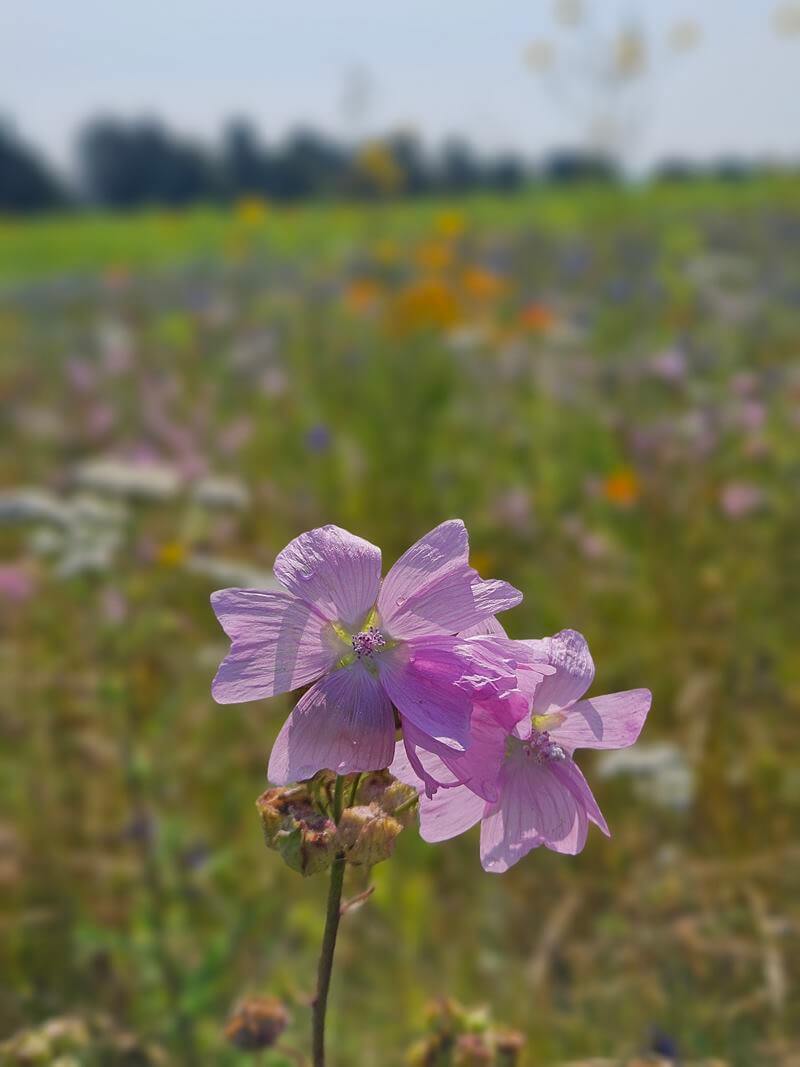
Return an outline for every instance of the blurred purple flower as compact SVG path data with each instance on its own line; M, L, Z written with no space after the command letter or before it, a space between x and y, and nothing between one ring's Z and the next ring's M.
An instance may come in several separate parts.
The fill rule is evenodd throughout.
M410 763L433 792L440 782L426 775L417 749L435 752L446 760L469 748L474 703L488 704L507 732L527 708L517 683L515 651L524 660L534 660L533 652L494 633L464 634L521 601L521 593L503 581L484 580L468 564L468 534L460 519L442 523L407 550L381 582L381 552L376 546L332 524L300 535L277 556L273 571L281 587L275 590L227 589L212 594L212 605L233 646L213 681L212 693L220 704L260 699L315 682L301 698L279 734L271 754L268 776L278 785L309 778L323 768L342 774L386 768L393 761L395 740L395 707L399 715ZM527 683L533 687L548 670L525 666Z
M69 358L66 363L66 374L69 385L76 391L82 393L87 393L92 391L96 388L98 379L97 371L88 361L77 358Z
M583 849L591 821L608 835L608 828L585 778L572 758L578 748L618 749L636 742L651 704L651 692L641 689L581 700L592 681L595 669L584 637L568 629L548 639L524 642L538 658L556 668L555 673L531 688L530 715L521 720L506 738L495 733L485 746L498 754L497 799L491 800L456 780L430 798L402 746L398 744L390 771L396 778L420 790L420 835L430 843L446 840L481 822L481 860L485 871L503 873L535 847L544 846L560 853L575 854ZM435 753L422 754L427 773L441 779L446 773Z
M328 427L323 424L317 424L308 431L305 436L305 442L310 451L317 453L321 453L327 451L331 443L331 433Z

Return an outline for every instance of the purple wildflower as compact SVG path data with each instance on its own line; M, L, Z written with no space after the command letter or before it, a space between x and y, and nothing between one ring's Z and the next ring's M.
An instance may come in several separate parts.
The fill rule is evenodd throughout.
M212 695L220 704L260 699L314 683L300 699L277 738L270 757L269 778L278 785L309 778L324 767L341 774L387 768L394 756L397 709L411 760L432 793L439 779L426 777L416 749L431 751L446 760L470 748L474 706L489 707L508 732L528 708L517 682L517 658L532 662L524 667L529 685L542 678L548 669L540 664L537 672L530 649L492 633L487 620L520 602L521 593L503 581L485 581L468 564L468 534L460 519L442 523L406 551L381 582L381 552L376 546L332 524L300 535L279 554L273 568L280 590L227 589L212 594L212 605L233 646L213 681ZM468 632L483 625L481 635Z
M530 689L529 715L504 736L497 729L485 734L483 759L497 767L493 798L465 783L462 775L451 773L449 783L434 796L420 796L421 836L430 843L450 839L481 821L481 859L485 870L496 873L504 872L531 850L542 845L557 852L575 854L584 848L590 821L608 835L608 828L587 782L572 757L577 748L622 748L631 745L638 737L651 703L651 692L641 689L581 700L594 677L594 667L585 639L578 632L567 630L544 640L521 642L556 671ZM390 773L423 793L424 785L402 746L398 745ZM446 779L448 771L437 754L425 752L420 755L427 774L439 780ZM525 689L524 674L520 673L521 688Z

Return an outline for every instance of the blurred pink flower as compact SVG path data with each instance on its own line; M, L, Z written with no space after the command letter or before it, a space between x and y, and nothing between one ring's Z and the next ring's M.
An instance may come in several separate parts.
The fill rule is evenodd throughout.
M22 562L17 563L0 564L0 599L6 600L16 604L21 604L31 599L36 590L36 582L35 577L28 566Z
M764 501L764 494L761 488L751 483L741 482L731 482L721 488L720 497L720 504L723 511L726 516L733 519L740 519L757 510L761 507Z
M650 361L649 368L652 374L666 382L677 383L684 381L688 373L688 367L686 357L683 351L678 348L669 348L655 355Z

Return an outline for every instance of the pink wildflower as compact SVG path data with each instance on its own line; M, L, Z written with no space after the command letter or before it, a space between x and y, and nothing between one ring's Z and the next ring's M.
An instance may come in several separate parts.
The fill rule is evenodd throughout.
M743 518L760 508L764 500L763 490L755 484L744 482L731 482L722 487L720 494L720 504L723 512L728 518L735 519Z
M519 603L522 594L504 581L485 581L468 564L468 534L461 520L443 522L406 551L381 582L381 552L376 546L332 524L300 535L277 556L273 571L281 587L277 590L227 589L212 594L212 605L233 646L214 679L212 693L220 704L260 699L314 683L296 705L275 742L269 764L269 778L278 785L309 778L324 767L340 774L386 768L394 757L397 709L411 763L432 793L440 779L426 775L417 750L435 752L445 762L470 748L475 705L488 708L508 732L528 707L517 682L517 657L525 662L526 682L532 686L548 671L542 664L537 671L531 649L485 630L494 615ZM483 634L462 633L484 625Z
M486 871L503 873L531 850L542 845L557 852L575 854L584 848L590 821L608 835L608 828L591 790L573 758L576 748L625 748L638 738L651 702L650 691L641 689L581 700L594 677L594 666L585 640L578 632L565 630L551 638L521 643L554 668L556 672L531 688L530 714L504 736L497 730L487 737L482 758L497 767L494 799L451 774L449 784L434 796L420 796L421 836L430 843L446 840L481 822L481 860ZM423 791L423 784L400 744L390 771L398 779ZM437 755L425 751L421 756L427 773L442 780L448 772Z

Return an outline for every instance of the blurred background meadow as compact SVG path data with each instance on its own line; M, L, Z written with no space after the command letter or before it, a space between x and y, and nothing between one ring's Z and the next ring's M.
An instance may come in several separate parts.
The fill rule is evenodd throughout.
M441 519L462 516L470 530L473 566L522 588L526 600L503 620L517 638L581 629L597 662L596 693L649 685L654 709L635 749L579 756L612 829L610 842L594 831L578 858L536 851L500 878L480 870L476 833L433 847L407 829L392 860L348 881L349 897L373 885L374 895L343 919L330 1021L333 1064L439 1067L517 1061L482 1047L488 1026L521 1034L522 1063L793 1065L800 1063L800 767L800 447L800 7L740 0L693 5L669 2L369 6L359 0L292 11L275 4L55 5L11 2L0 20L0 409L4 436L0 464L0 1064L86 1065L293 1064L307 1051L308 1007L323 919L325 878L301 879L264 846L254 802L265 787L266 758L291 698L227 708L213 704L209 683L228 645L207 603L214 588L269 584L274 554L302 530L333 521L381 545L386 565ZM278 996L291 1017L279 1051L243 1051L231 1016L244 997Z

